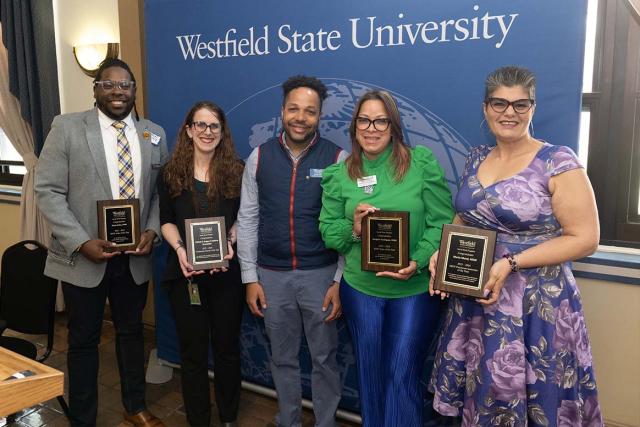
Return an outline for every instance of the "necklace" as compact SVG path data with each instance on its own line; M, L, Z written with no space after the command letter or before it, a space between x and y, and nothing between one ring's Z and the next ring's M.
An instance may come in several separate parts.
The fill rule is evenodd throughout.
M209 181L208 180L208 175L209 171L208 168L200 168L194 167L194 176L197 180L205 182Z

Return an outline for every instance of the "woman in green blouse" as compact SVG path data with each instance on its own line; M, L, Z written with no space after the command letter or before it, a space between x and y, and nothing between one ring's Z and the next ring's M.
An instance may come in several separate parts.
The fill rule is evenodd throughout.
M361 409L364 426L422 426L423 395L420 380L428 347L436 331L440 309L439 300L428 295L429 272L427 268L430 256L438 248L442 224L451 222L453 215L450 192L441 167L429 149L422 147L410 148L404 144L400 117L395 100L386 91L369 91L358 101L351 124L352 153L345 162L333 165L325 170L323 178L323 205L320 217L320 229L326 246L345 255L345 267L340 289L343 311L349 327L356 355L359 377ZM361 270L361 221L368 214L377 210L410 212L409 241L409 266L397 272L371 272Z

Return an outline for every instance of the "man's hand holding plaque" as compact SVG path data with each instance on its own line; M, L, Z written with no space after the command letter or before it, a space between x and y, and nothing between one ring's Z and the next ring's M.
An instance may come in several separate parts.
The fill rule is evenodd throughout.
M127 254L138 256L142 256L147 255L151 252L156 235L155 231L151 230L146 230L141 233L138 245L134 250L125 251L126 255Z
M482 299L486 297L484 287L488 281L494 255L496 236L496 231L451 224L447 224L443 226L440 248L437 258L437 264L434 270L433 260L430 266L432 276L432 288L443 296L450 293Z
M78 252L91 261L95 263L100 263L120 254L120 252L115 252L109 249L114 245L110 242L102 239L91 239L81 244L78 250Z

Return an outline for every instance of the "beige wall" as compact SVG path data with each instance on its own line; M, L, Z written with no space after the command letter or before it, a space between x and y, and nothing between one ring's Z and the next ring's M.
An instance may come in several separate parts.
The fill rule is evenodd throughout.
M2 231L0 234L0 256L6 248L16 243L20 240L20 213L18 204L8 203L4 200L8 199L12 202L19 202L19 197L10 197L0 196L0 224L2 224Z
M604 416L607 426L640 426L640 285L628 285L588 279L578 279L578 284L582 295L587 325L591 339L595 371Z
M146 116L145 93L145 79L146 68L143 59L144 55L143 0L118 0L120 36L120 48L121 58L128 63L138 82L136 94L136 104L137 110L141 116Z
M66 113L87 110L93 106L92 78L85 75L78 66L73 55L73 45L112 42L119 42L119 33L117 0L53 0L54 20L56 36L56 48L57 54L61 112Z

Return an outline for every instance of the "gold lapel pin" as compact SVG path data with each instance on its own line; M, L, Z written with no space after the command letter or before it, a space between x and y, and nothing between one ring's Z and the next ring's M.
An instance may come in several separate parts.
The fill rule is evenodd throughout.
M150 132L146 130L143 133L144 140L145 139L149 139L150 135Z

